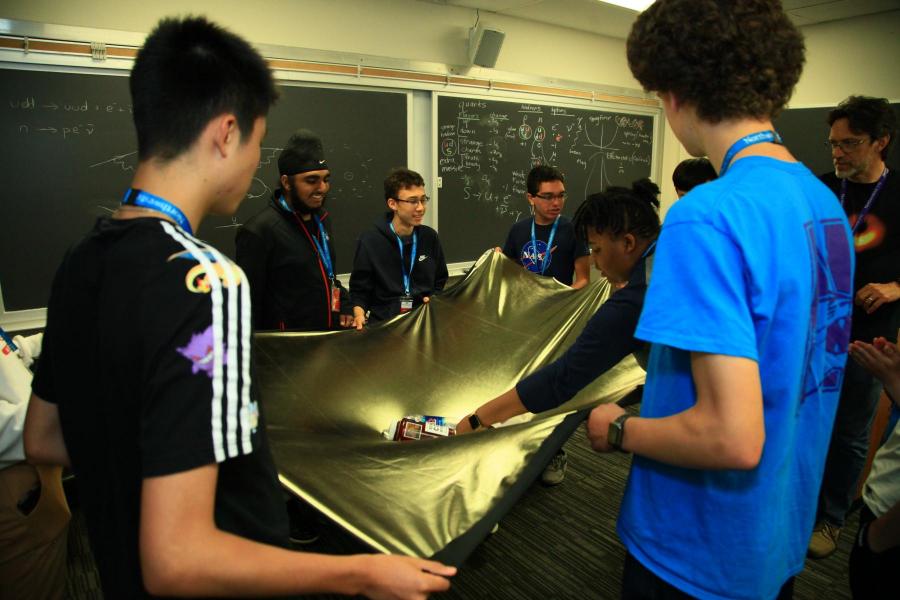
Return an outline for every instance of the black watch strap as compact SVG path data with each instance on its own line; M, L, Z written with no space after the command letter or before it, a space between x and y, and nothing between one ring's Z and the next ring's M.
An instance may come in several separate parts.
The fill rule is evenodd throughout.
M624 427L625 421L633 416L633 415L627 413L622 415L621 415L609 424L608 431L608 443L614 448L619 451L624 451L622 445L624 438Z
M468 418L469 424L472 430L476 430L484 426L482 422L476 413L472 413Z

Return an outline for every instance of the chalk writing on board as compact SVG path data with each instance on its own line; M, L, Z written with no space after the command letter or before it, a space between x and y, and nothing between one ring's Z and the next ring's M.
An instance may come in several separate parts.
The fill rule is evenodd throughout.
M612 185L616 175L624 176L630 166L639 165L649 173L652 142L652 120L642 116L621 115L531 104L458 100L453 112L439 122L438 159L439 174L451 189L455 180L462 185L462 199L493 206L496 215L516 220L522 216L522 198L525 193L525 174L530 167L539 164L564 165L569 176L575 168L583 173L575 179L583 183L580 192L585 195ZM515 156L527 163L520 169L508 169Z

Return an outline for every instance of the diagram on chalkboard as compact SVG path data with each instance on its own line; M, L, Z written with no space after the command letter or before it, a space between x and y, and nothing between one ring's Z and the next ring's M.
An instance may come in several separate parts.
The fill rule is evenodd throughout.
M526 177L531 168L539 164L555 165L564 173L569 199L563 213L570 216L586 196L614 185L628 186L637 179L650 176L653 144L654 117L581 108L440 95L438 102L438 174L442 183L439 191L441 234L448 229L464 231L467 236L480 239L464 251L475 255L487 247L501 243L509 225L530 215L526 194ZM465 242L454 253L454 242L447 242L448 254L453 261L471 259L462 253Z

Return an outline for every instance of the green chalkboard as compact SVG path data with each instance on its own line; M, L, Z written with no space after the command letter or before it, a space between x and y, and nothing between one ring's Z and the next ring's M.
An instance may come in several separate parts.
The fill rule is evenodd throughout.
M437 100L437 136L435 149L440 179L438 221L441 240L449 262L472 261L488 248L502 245L509 229L516 221L530 217L526 195L526 176L534 164L547 164L559 167L565 175L568 198L563 214L571 216L587 195L614 185L628 186L637 179L651 176L654 135L654 115L565 106L440 95Z
M54 72L2 68L0 74L0 160L5 178L0 193L0 288L6 312L46 307L52 277L65 251L91 228L96 218L114 210L130 182L137 160L127 76L116 75ZM234 218L209 217L196 234L233 258L235 227L264 207L277 181L277 156L293 130L303 126L321 135L332 172L332 186L326 206L332 214L338 273L350 271L357 236L384 210L382 180L389 168L407 163L407 93L399 92L328 88L281 84L281 98L270 113L260 166L246 199Z

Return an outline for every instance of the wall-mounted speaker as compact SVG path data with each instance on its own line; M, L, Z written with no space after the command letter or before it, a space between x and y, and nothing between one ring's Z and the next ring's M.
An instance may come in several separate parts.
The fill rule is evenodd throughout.
M469 42L469 59L472 64L484 67L493 68L497 61L502 44L505 38L505 33L496 29L489 28L480 24L470 29Z

